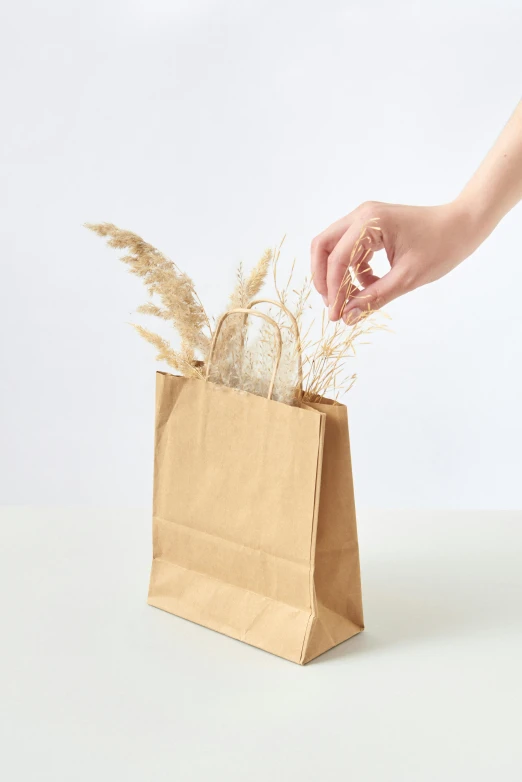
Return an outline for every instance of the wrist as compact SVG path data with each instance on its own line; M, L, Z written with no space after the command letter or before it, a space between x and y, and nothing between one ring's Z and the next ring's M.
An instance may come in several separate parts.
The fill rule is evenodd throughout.
M465 232L477 247L487 238L501 220L503 215L498 210L493 199L488 199L487 194L474 192L466 187L452 203L452 209L457 219L461 221Z

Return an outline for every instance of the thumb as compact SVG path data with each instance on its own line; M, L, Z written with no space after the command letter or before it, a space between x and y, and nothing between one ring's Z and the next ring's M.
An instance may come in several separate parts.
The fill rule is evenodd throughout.
M343 310L342 317L345 323L354 323L360 316L366 312L378 310L406 292L403 283L403 276L396 267L392 267L388 273L374 282L364 289L353 293Z

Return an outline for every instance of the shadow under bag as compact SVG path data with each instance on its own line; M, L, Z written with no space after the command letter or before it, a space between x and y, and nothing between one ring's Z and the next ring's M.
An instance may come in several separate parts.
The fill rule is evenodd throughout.
M153 557L148 600L149 604L302 665L362 630L363 624L358 546L346 406L328 401L292 406L203 380L189 379L157 372L153 520Z

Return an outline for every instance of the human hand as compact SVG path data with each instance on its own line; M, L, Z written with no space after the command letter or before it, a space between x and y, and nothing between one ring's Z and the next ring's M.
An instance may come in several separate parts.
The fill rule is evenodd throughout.
M471 210L458 199L450 204L427 207L410 206L373 202L366 202L319 234L312 242L312 272L314 285L329 308L329 318L336 322L341 316L346 323L353 323L366 311L379 309L403 294L444 276L474 251L485 237ZM381 279L375 275L369 265L373 253L385 249L391 269ZM359 287L353 285L352 276Z

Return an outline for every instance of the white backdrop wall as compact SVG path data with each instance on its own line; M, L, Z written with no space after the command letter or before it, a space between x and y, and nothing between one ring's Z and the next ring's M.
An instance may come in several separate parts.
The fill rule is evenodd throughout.
M520 97L522 7L517 0L412 2L279 0L270 3L221 0L95 0L88 3L21 0L4 8L0 27L3 119L0 126L2 179L1 392L2 433L0 499L2 503L147 505L151 494L154 355L126 324L144 298L142 289L98 238L81 228L84 221L110 221L138 232L179 262L193 277L209 311L222 311L239 259L251 263L286 232L286 255L297 257L299 271L308 271L310 238L367 198L419 204L444 202L455 196L494 140ZM394 334L379 335L353 362L360 379L348 398L358 504L363 506L522 508L521 396L522 276L519 209L511 213L475 256L444 280L389 305Z

